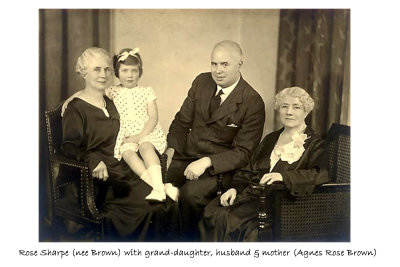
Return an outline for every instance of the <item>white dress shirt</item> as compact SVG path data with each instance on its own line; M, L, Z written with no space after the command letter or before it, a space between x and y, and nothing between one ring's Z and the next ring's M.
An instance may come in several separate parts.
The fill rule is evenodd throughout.
M221 98L220 106L222 104L229 95L234 89L237 85L240 79L240 76L239 78L235 83L228 87L224 88L220 87L222 86L217 85L217 89L215 95L216 96L219 92L219 91L223 89L223 94L220 96Z

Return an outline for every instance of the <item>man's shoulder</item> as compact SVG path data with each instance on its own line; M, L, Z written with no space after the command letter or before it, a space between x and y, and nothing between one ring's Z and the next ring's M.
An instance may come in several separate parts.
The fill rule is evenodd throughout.
M200 74L196 76L195 80L203 81L207 81L214 82L213 78L212 77L211 72L203 72L205 73L200 73Z
M240 86L242 86L243 87L245 92L252 95L259 95L257 91L242 77L241 77L239 81Z
M258 102L263 102L261 95L242 77L241 76L241 80L239 82L240 86L243 87L243 95L245 99L250 100L254 104Z

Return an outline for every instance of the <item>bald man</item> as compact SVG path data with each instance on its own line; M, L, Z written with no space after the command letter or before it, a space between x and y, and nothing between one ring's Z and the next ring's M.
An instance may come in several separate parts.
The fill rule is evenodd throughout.
M243 78L240 71L243 63L242 56L242 51L239 45L232 41L226 40L220 42L215 45L211 54L211 72L201 74L196 77L180 110L176 115L169 129L167 154L169 159L168 181L180 187L180 201L183 236L184 241L199 241L198 224L205 206L216 196L217 188L217 174L224 174L223 184L225 188L229 185L232 175L235 170L245 166L261 139L265 117L264 102L260 96Z

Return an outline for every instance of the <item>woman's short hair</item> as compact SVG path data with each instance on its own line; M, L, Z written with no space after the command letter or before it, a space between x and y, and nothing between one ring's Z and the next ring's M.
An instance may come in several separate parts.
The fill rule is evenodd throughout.
M139 77L141 77L143 73L143 63L140 55L137 51L134 55L130 55L128 56L123 60L119 60L123 53L126 52L128 53L133 50L130 48L123 48L116 56L115 54L113 58L114 64L114 69L115 75L118 79L119 77L119 71L121 63L125 65L138 66L139 72Z
M314 106L314 101L308 93L303 89L299 87L290 87L282 90L276 94L274 102L274 109L276 110L281 106L283 99L285 96L298 97L303 106L306 113L307 114L308 114L313 110Z
M87 74L88 67L90 60L97 56L103 57L108 61L111 68L112 68L112 60L110 54L104 49L96 47L90 47L85 50L79 57L76 64L75 71L83 77Z

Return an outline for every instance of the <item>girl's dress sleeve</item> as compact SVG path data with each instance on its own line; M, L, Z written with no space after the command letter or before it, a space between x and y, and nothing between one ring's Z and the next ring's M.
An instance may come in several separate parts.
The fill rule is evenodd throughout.
M85 140L84 131L84 122L82 114L72 105L69 105L66 110L62 120L63 136L62 149L64 153L67 157L86 162L88 166L91 173L95 169L102 159L102 158L96 151L88 150L86 149L87 145Z
M147 91L147 101L145 102L149 103L157 99L157 97L152 87L148 87L146 91Z

